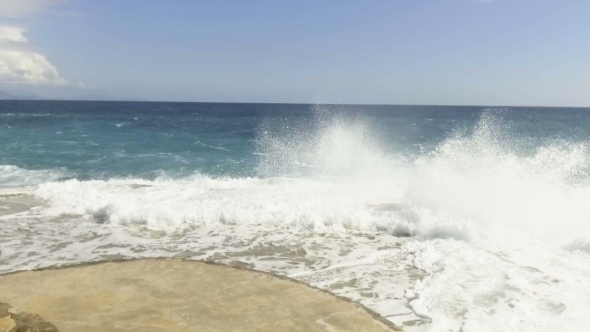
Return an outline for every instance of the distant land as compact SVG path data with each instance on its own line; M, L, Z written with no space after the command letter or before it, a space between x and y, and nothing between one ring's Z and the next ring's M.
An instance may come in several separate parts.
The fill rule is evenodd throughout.
M97 94L84 94L68 97L52 97L33 94L29 95L12 93L0 90L0 100L67 100L90 101L144 101L138 98L131 98L127 99L121 98L116 98L105 95Z
M17 95L13 94L0 90L0 100L22 100L39 99L39 97L38 96L30 95Z

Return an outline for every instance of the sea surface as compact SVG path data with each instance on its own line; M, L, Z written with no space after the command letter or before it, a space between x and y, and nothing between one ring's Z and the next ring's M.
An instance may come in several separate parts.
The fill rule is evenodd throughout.
M93 261L147 257L176 257L220 262L288 276L361 303L409 331L586 331L590 320L590 108L548 108L482 107L110 102L0 101L0 274L43 267Z

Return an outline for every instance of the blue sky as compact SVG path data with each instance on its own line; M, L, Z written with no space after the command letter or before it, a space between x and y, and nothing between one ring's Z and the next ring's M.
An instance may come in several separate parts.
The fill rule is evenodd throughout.
M103 95L124 99L184 101L278 102L333 103L580 106L590 106L590 0L503 0L485 1L463 0L301 1L79 0L0 0L0 90L56 97Z

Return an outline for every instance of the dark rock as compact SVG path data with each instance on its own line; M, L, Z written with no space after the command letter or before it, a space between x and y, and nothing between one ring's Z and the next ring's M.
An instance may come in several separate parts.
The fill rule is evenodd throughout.
M38 315L25 312L23 312L16 314L9 312L10 305L4 303L0 303L0 320L5 324L0 324L0 332L58 332L58 329L51 323L46 321Z

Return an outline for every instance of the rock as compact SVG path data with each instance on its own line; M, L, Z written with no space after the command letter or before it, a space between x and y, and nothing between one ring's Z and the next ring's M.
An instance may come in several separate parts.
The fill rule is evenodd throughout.
M15 332L58 332L58 330L53 324L46 321L38 315L22 312L20 313L12 316L17 326Z
M16 314L9 312L10 305L4 303L0 303L0 332L58 332L58 329L52 324L46 321L38 315L23 312Z
M9 316L5 316L5 317L0 318L0 332L9 332L13 331L16 326L16 324L13 319Z
M4 303L0 303L0 318L2 318L9 315L11 314L8 311L8 310L10 307L10 305Z

